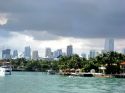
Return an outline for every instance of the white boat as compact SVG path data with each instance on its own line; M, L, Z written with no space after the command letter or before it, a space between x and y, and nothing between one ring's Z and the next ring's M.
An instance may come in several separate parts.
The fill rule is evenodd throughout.
M0 77L4 77L5 75L5 68L0 67Z
M12 69L10 62L3 61L5 62L0 62L1 63L0 70L0 76L11 75Z
M48 74L49 74L53 75L57 73L53 70L47 70Z
M5 75L11 75L12 69L10 66L5 65L0 67L3 68L5 71Z

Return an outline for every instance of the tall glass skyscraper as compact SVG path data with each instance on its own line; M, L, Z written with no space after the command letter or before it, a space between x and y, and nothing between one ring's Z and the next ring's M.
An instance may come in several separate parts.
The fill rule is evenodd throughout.
M107 52L114 51L114 39L110 38L111 39L106 39L105 42L105 51Z
M45 55L45 57L49 58L53 57L52 56L51 48L46 48Z
M53 52L53 58L57 58L61 56L62 56L62 49L59 49Z
M13 58L18 58L18 52L19 51L15 50L13 52Z
M67 46L67 56L72 56L73 54L73 49L72 45L68 45L70 46Z
M123 50L122 48L122 53L125 54L125 47Z
M26 46L24 52L24 58L29 59L31 59L31 50L30 46Z
M90 50L89 58L95 58L96 56L96 50Z
M6 50L2 50L2 59L10 59L11 57L11 50L9 49L4 49Z

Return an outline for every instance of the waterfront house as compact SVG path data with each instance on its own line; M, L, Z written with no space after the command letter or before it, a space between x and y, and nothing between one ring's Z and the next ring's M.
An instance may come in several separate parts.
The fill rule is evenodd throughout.
M122 71L122 73L125 73L125 62L121 62L120 64Z

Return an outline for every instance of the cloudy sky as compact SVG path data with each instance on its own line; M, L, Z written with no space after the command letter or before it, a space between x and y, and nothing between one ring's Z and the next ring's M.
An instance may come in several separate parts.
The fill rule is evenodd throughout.
M65 53L65 50L67 45L72 44L74 48L74 52L80 54L83 52L86 52L92 49L100 50L104 48L104 42L105 38L115 38L115 49L118 50L125 48L125 0L0 0L0 42L1 40L0 47L0 51L5 48L18 49L21 53L24 49L24 46L30 45L33 51L34 50L39 50L41 56L44 56L44 52L46 47L50 47L54 50L55 50L61 47Z

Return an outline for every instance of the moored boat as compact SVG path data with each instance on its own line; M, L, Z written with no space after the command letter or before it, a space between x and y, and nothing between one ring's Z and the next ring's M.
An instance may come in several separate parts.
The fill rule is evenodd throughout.
M5 68L0 67L0 77L6 76L5 75Z
M1 69L2 67L5 71L5 75L11 75L12 70L11 66L3 65L5 66L1 66Z
M1 65L0 68L1 68L1 72L0 73L5 75L11 75L12 69L10 62L5 62L5 61L4 62L1 62ZM4 71L2 72L2 71ZM4 72L4 73L3 73Z
M56 75L56 71L52 70L47 70L48 74L54 75L55 73Z

